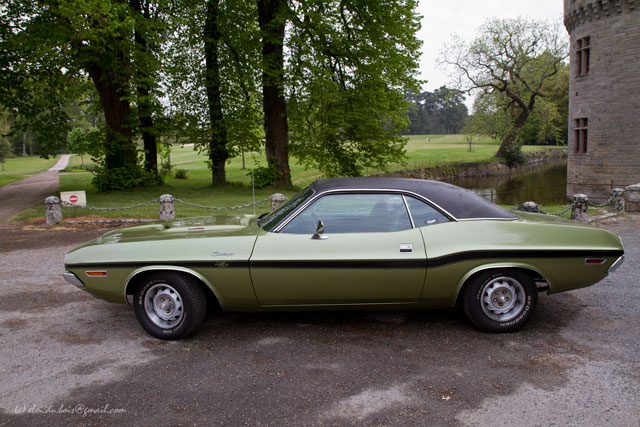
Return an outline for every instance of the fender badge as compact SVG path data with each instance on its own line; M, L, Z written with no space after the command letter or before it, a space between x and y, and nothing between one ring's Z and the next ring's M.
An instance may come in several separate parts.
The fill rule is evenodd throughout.
M233 256L234 254L235 253L225 252L216 252L218 251L212 253L213 258L214 257L229 256Z

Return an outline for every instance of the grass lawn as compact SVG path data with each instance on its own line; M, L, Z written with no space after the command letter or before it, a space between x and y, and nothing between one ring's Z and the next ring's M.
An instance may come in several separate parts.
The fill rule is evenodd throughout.
M58 158L43 159L37 156L29 156L25 157L15 157L6 160L4 164L4 171L0 166L0 187L10 183L24 179L28 177L47 170L51 167L54 166Z
M129 206L153 200L163 194L170 194L179 199L202 205L223 207L236 206L252 202L252 194L250 170L256 166L265 165L264 154L258 153L245 153L246 169L242 169L242 158L239 156L227 162L226 171L227 179L230 183L222 187L211 187L211 174L205 163L205 156L201 155L190 146L175 146L171 153L171 162L173 169L184 169L188 171L186 180L176 179L172 176L166 177L163 185L154 187L123 191L114 191L99 193L91 184L93 175L87 172L77 173L61 173L59 191L86 190L88 205L94 207L116 207ZM473 142L472 151L468 152L468 144L463 135L428 135L407 137L407 162L391 165L391 170L402 169L456 162L486 161L495 160L494 156L499 146L499 142L491 139L479 139ZM255 189L255 200L261 200L276 192L280 192L290 197L300 189L322 176L318 170L312 169L307 170L293 158L290 158L294 188L280 189L275 188ZM71 219L75 216L96 216L110 218L158 218L158 204L154 203L148 206L133 209L114 211L93 211L77 208L64 208L63 213L64 218ZM209 215L220 211L206 210L175 203L176 218ZM44 206L22 212L15 219L22 220L44 216ZM221 213L253 213L255 209L251 207L232 211L226 210ZM255 208L257 213L266 212L269 208L268 203L264 203ZM70 166L82 164L79 156L71 156ZM541 151L548 147L524 147L524 151ZM88 155L84 159L85 164L89 162ZM379 172L371 169L366 173Z

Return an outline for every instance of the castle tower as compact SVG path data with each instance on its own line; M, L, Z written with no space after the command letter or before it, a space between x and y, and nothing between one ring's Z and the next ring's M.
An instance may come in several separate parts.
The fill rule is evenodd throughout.
M564 0L564 24L570 36L570 83L567 194L585 193L595 202L604 201L609 197L612 187L620 187L640 183L640 0Z

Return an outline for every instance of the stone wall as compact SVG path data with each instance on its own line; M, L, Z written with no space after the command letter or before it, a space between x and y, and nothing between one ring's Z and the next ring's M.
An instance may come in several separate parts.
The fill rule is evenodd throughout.
M564 0L565 24L571 39L570 94L567 194L586 193L593 202L607 199L613 187L623 187L640 182L640 10L640 0ZM578 77L577 60L577 42L589 36L590 49L588 74ZM577 118L588 118L587 149L585 153L578 153L574 124Z
M510 175L520 170L528 169L535 165L555 160L564 159L566 155L566 151L561 149L554 149L541 152L525 154L527 159L525 164L519 167L513 168L499 162L480 162L449 164L439 166L397 171L387 174L382 173L369 176L387 176L408 178L451 181L457 178L497 176Z

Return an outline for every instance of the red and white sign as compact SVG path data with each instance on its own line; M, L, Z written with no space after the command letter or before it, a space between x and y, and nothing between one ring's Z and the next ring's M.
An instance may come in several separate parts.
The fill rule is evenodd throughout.
M85 191L72 191L68 192L60 192L60 199L65 202L71 205L80 206L86 206L86 195Z

